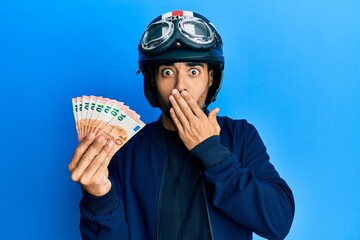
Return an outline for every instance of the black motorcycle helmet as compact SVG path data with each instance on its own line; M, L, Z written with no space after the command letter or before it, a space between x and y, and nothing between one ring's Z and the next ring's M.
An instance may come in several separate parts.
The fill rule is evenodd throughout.
M201 15L194 12L186 11L173 11L161 15L153 20L147 27L141 38L138 48L138 60L139 68L144 77L144 93L151 106L158 107L158 93L156 88L151 81L154 77L154 68L159 65L176 62L203 62L208 64L213 70L213 83L209 89L207 97L203 109L205 110L210 103L214 101L221 87L224 67L224 60L221 37L214 26L208 19Z

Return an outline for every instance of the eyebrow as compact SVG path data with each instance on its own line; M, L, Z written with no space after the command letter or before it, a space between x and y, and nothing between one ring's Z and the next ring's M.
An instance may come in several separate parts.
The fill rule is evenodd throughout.
M199 66L204 68L204 63L198 62L186 62L186 66L190 67ZM173 66L176 64L174 63L168 63L164 64L164 66Z
M188 62L185 64L189 67L199 66L203 68L204 68L204 64L200 62Z

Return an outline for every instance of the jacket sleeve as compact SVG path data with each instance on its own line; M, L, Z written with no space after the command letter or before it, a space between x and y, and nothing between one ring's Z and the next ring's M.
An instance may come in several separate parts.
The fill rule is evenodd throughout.
M82 239L87 240L91 240L95 239L102 240L129 239L128 232L128 225L125 219L124 206L116 186L112 180L112 188L106 195L99 197L93 196L83 191L83 197L80 203L80 212L81 216L80 221L80 230Z
M268 239L284 239L290 229L294 215L294 198L291 190L284 180L281 178L271 163L265 147L256 129L250 124L246 123L242 129L233 132L239 138L233 147L240 148L232 151L242 154L235 154L231 152L229 148L221 144L219 136L214 136L206 140L191 151L203 164L205 168L204 176L206 181L213 185L214 189L211 195L213 203L217 208L238 223L247 227L257 234Z

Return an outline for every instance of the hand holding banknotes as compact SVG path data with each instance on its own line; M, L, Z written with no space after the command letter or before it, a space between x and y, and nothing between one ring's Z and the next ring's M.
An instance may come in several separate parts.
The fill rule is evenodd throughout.
M136 112L132 110L122 102L106 98L93 96L83 96L72 99L74 116L78 135L79 144L75 150L72 158L68 166L72 180L80 184L85 191L94 196L101 196L107 193L111 188L111 183L108 177L108 166L112 157L115 153L120 148L145 125L140 119L140 117Z
M106 194L111 188L111 183L108 177L108 169L107 167L111 159L115 152L114 144L114 140L107 140L101 135L96 136L96 138L94 133L89 133L80 143L76 149L69 165L69 170L71 173L71 179L76 182L80 184L85 191L92 195L97 196L101 196Z

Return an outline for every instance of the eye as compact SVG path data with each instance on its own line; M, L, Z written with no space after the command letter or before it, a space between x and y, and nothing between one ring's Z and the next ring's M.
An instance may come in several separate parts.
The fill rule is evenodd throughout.
M167 68L162 70L162 75L165 76L169 76L173 75L173 71L170 69Z
M198 69L194 68L192 69L190 69L189 73L191 76L195 76L199 75L200 71Z

